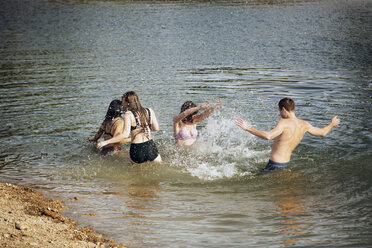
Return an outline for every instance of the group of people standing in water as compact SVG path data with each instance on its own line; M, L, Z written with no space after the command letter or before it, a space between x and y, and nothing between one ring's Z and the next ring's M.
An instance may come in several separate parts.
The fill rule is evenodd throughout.
M151 136L151 131L155 131L159 130L159 125L154 111L150 108L143 108L135 91L128 91L123 95L122 100L113 100L110 104L104 120L95 136L88 140L97 143L97 148L102 148L101 154L105 155L113 153L121 150L121 144L131 142L129 154L132 162L140 164L146 162L161 162L162 160L157 147ZM332 128L339 125L340 121L336 115L328 125L322 128L315 127L306 121L298 119L295 115L294 111L295 107L294 101L290 98L283 98L278 105L281 118L278 122L275 128L268 132L256 129L248 125L244 120L239 118L235 120L235 123L244 130L258 137L269 140L274 139L269 161L264 170L273 170L288 167L292 153L307 132L315 136L324 136L331 131ZM181 107L180 113L173 118L174 137L177 145L184 147L191 147L196 141L198 133L196 128L197 124L209 116L214 110L222 107L222 103L220 98L215 105L211 106L208 101L198 106L191 101L186 101ZM104 135L104 141L98 142L103 133ZM199 113L200 109L204 112Z
M154 111L150 108L144 108L141 104L138 95L133 91L129 91L123 95L122 100L113 100L110 104L104 120L95 136L88 140L97 143L97 148L102 148L101 154L105 155L113 153L121 150L121 144L131 142L129 154L132 162L140 164L146 162L161 162L162 160L156 145L151 136L151 131L155 131L159 130L159 125ZM217 108L223 107L220 99L215 105L211 107L208 100L199 106L191 101L187 101L182 105L180 114L174 117L173 121L176 143L181 146L192 146L196 140L198 132L196 128L197 124L206 118ZM104 141L99 142L97 141L104 133ZM205 110L200 114L197 113L201 110Z

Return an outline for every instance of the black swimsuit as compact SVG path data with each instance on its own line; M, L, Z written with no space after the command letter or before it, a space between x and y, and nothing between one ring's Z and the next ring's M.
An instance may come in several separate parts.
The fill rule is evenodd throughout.
M131 126L131 131L132 131L140 127L139 120L139 119L135 112L133 111L131 111L135 118L136 124L136 126ZM149 127L151 127L151 111L147 108L145 109L147 110L149 117Z
M158 155L158 150L156 145L153 140L148 140L148 141L141 143L131 143L130 150L130 157L133 162L138 163L143 163L148 161L152 161L156 159ZM137 115L136 115L134 111L132 111L136 121L136 126L131 126L131 131L132 131L140 127L139 123L139 119ZM149 116L149 123L151 123L151 112L147 107L147 109Z

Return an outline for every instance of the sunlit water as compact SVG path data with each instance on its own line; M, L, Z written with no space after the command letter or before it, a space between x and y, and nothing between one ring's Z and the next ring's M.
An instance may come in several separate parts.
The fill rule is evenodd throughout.
M0 52L1 56L0 117L0 180L33 186L51 196L63 199L69 208L64 214L77 220L81 226L90 225L96 230L130 247L280 247L289 246L312 247L369 247L372 242L371 146L372 36L372 1L186 1L160 2L1 0L0 5ZM164 161L161 165L132 166L125 151L121 156L101 157L87 139L96 132L112 99L119 98L127 90L137 91L144 106L154 108L162 129L153 135ZM306 136L295 151L289 168L269 173L259 173L268 161L271 142L258 139L236 127L233 119L241 116L257 129L270 130L279 119L277 102L286 95L295 99L297 116L321 127L328 124L334 115L340 116L341 125L324 138ZM214 104L221 97L224 106L200 124L198 144L192 151L175 148L171 120L185 100L192 100L199 104L206 100ZM130 145L123 145L123 150L128 151Z

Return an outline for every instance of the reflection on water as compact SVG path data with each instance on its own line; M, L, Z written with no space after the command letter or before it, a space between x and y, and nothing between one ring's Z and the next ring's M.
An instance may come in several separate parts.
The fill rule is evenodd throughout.
M138 237L138 233L145 234L149 232L156 233L152 228L155 222L150 219L146 217L151 215L158 210L159 197L157 193L160 189L158 182L146 180L145 182L136 182L129 185L123 189L125 197L123 197L125 202L124 203L122 209L121 217L125 219L128 224L121 231L122 235L125 235L127 240L128 240L127 244L134 243L138 245L142 243L143 246L146 242L140 237Z
M131 247L200 247L353 246L368 247L372 239L367 227L371 225L371 192L370 167L372 136L371 128L372 30L371 1L265 1L138 1L38 1L13 0L0 2L0 122L0 179L33 186L64 200L69 207L66 214ZM109 102L128 90L137 90L143 105L155 109L161 128L154 136L164 161L162 165L132 166L128 159L129 144L123 145L123 153L107 157L100 157L97 151L87 140L99 127ZM276 104L284 96L294 97L297 116L317 126L325 126L335 114L341 118L341 126L336 128L325 138L306 136L293 154L290 169L261 175L258 170L265 166L270 152L270 142L258 139L236 127L233 119L242 117L255 127L266 130L273 128L279 117ZM175 148L171 121L184 101L191 100L199 104L207 100L215 103L221 97L224 106L199 125L198 145L193 150L185 151Z
M277 224L278 226L278 231L283 237L282 241L285 246L297 246L295 245L304 240L307 235L312 235L312 232L307 223L309 222L307 219L311 214L306 206L302 184L295 177L291 171L284 170L280 172L277 178L279 184L273 190L275 203L277 204L276 214L280 219Z

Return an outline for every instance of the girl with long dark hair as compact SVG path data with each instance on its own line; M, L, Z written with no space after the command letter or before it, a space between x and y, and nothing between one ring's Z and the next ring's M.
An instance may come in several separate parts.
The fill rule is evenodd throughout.
M124 122L121 117L122 112L121 109L122 102L119 100L113 100L110 104L107 111L105 118L97 132L94 137L89 139L89 141L96 143L101 136L104 135L104 141L120 135L123 132ZM132 141L129 137L128 139L124 139L116 143L113 143L104 147L101 151L101 155L106 155L111 154L115 152L121 151L121 143L126 143Z

